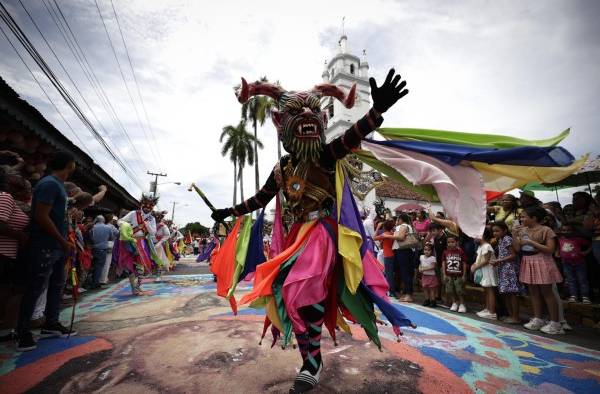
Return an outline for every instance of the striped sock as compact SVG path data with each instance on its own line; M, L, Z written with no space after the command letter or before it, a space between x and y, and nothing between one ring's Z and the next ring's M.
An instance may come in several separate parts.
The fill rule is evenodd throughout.
M324 306L321 304L314 304L305 308L305 317L308 319L304 320L308 323L308 351L302 369L307 369L313 376L317 372L322 361L321 354L321 348L320 344L321 340L322 325L324 320Z

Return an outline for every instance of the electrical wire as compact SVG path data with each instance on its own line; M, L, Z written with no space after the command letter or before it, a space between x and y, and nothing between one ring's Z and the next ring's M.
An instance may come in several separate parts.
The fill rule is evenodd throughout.
M153 140L154 145L158 147L157 139L150 121L148 115L144 100L138 82L131 59L124 37L120 22L114 5L113 0L110 0L114 15L126 54L133 77L142 106L146 121L148 127ZM164 166L160 149L157 149L160 167L161 173Z
M27 69L31 75L34 80L42 91L48 100L53 106L59 115L75 137L85 150L87 154L91 156L90 150L89 149L84 142L74 130L70 124L66 119L60 110L51 98L40 82L35 75L29 66L11 41L1 25L0 26L0 30L21 61Z
M108 96L99 81L93 68L88 60L86 55L79 43L58 3L54 1L57 11L53 7L49 0L47 5L46 0L42 0L44 6L66 43L98 98L111 119L115 127L125 139L137 159L137 167L139 174L143 174L144 172L140 165L144 162L141 156L124 125L118 116Z
M94 137L109 154L119 165L130 179L142 190L142 186L130 171L125 163L118 157L82 111L72 97L59 80L32 43L16 22L3 3L0 2L0 17L6 24L13 34L34 60L63 98L72 109L76 115L81 121L90 131Z
M109 136L109 134L105 127L102 123L97 117L95 112L88 102L83 94L80 90L75 82L59 58L50 44L30 13L21 0L19 2L28 16L30 20L48 47L60 66L75 89L89 110L96 121L100 126L103 130L106 136Z
M136 105L133 99L133 96L126 81L123 71L114 46L110 37L106 23L99 7L98 1L95 0L95 4L106 34L108 40L113 54L117 63L119 71L127 92L132 105L135 111L138 122L139 123L146 138L150 151L153 156L157 164L158 162L158 156L155 151L147 132L147 131L142 122Z

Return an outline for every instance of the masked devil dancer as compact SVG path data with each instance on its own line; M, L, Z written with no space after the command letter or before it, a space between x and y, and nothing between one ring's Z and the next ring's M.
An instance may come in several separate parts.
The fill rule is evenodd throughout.
M352 308L343 301L336 278L345 276L337 252L337 223L334 217L336 189L335 177L336 163L360 145L361 140L381 125L383 121L382 115L409 91L405 89L406 82L391 69L382 85L378 87L374 79L370 79L373 107L344 133L329 143L325 142L325 131L328 120L327 113L321 109L322 97L331 96L341 101L346 108L352 108L356 98L356 84L347 92L332 84L317 85L310 91L292 92L270 83L257 82L249 84L243 79L241 88L237 93L239 103L245 103L251 96L262 95L271 97L277 106L272 111L272 119L287 154L276 164L267 181L255 196L233 207L214 210L212 218L219 222L230 216L240 216L266 206L281 189L295 221L287 236L286 249L298 244L298 250L276 267L279 273L271 276L272 283L254 281L254 288L272 286L274 293L276 284L280 285L286 315L291 321L302 359L301 369L290 390L291 394L310 390L318 383L323 366L320 348L322 326L333 315L334 327L336 312L341 311L345 316L350 316ZM367 289L361 287L355 292L372 306L376 302ZM262 295L256 291L243 298L242 302L253 302ZM261 265L277 260L277 256ZM307 242L298 242L302 236ZM335 310L331 311L331 305L335 305ZM412 325L406 318L406 325ZM301 289L314 289L310 292Z

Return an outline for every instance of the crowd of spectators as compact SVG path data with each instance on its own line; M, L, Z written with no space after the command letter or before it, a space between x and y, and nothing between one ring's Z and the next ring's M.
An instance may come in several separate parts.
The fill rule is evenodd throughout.
M76 167L75 159L66 152L57 152L47 164L48 175L36 182L35 189L21 174L22 159L14 152L0 151L0 324L3 329L14 329L0 339L4 341L18 339L18 350L28 350L36 345L30 329L40 328L42 337L77 334L59 322L59 314L62 300L71 296L73 289L71 283L67 278L74 267L77 279L75 291L80 292L99 288L108 283L112 257L112 247L118 235L114 213L99 209L94 211L104 213L91 217L84 214L91 212L90 207L102 200L108 189L102 184L95 194L88 193L69 180Z
M530 191L521 191L519 197L507 193L489 205L487 226L480 239L473 239L465 235L455 221L445 217L443 213L424 210L417 212L403 212L394 217L381 215L364 221L366 231L375 241L378 258L383 264L391 295L405 302L413 302L414 282L419 279L425 295L424 306L436 307L442 304L459 313L466 313L465 292L467 284L483 288L484 297L480 303L486 306L476 314L480 317L515 324L521 324L520 298L526 294L531 298L532 314L524 327L530 330L540 330L548 334L559 334L572 329L564 317L563 302L588 304L600 302L600 213L599 194L594 199L590 193L578 191L572 195L572 204L563 206L557 201L543 203Z

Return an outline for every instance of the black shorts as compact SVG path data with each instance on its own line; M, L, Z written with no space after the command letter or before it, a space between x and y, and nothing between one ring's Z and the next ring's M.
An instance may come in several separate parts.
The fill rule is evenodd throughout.
M25 260L22 258L18 258L14 259L0 254L0 285L7 285L24 286L27 280L27 268Z

